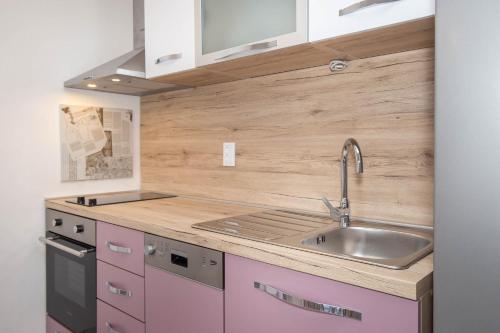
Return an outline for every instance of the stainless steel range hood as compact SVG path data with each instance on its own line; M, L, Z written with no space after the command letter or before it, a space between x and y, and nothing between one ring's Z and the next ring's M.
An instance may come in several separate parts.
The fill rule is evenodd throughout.
M133 0L134 36L134 50L127 53L106 63L65 82L64 86L70 88L99 91L113 93L140 96L148 95L156 93L181 89L186 87L176 85L157 82L146 79L145 68L144 29L144 0Z

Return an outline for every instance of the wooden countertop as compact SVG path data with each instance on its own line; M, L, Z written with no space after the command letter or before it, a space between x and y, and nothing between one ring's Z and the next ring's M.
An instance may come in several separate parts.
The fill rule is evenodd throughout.
M405 270L394 270L289 248L191 228L191 224L262 211L265 209L240 204L187 197L172 198L102 206L88 207L67 203L62 198L46 200L46 207L57 210L134 229L153 234L202 246L209 248L310 274L410 299L416 300L432 288L433 254L429 255Z

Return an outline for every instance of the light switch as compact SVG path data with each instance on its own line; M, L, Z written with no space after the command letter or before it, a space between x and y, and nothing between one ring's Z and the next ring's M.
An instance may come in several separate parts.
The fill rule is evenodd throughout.
M235 143L229 143L225 142L223 145L223 166L234 167L235 165Z

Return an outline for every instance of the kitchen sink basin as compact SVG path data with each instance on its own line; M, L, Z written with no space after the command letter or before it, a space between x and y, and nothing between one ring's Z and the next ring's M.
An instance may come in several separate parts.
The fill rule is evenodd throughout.
M433 247L433 242L431 237L425 237L410 233L370 227L350 227L346 228L337 228L316 234L300 241L300 246L313 251L359 261L396 269L402 269L431 252Z
M307 251L344 259L352 260L393 269L404 269L433 251L433 241L432 230L422 230L406 226L381 223L371 223L356 221L351 221L351 226L346 228L340 228L338 222L333 222L329 216L309 214L309 213L280 210L271 210L253 214L233 217L196 224L192 227L219 233Z

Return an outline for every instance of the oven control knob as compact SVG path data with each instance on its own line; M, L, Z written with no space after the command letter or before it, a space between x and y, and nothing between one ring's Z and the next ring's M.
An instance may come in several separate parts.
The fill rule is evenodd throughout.
M52 226L55 227L61 226L63 224L63 220L59 218L56 218L52 220Z
M84 230L84 226L82 225L76 225L73 227L73 231L76 235L78 233L82 233Z
M146 245L145 248L145 254L148 255L153 255L156 251L156 247L153 245Z

